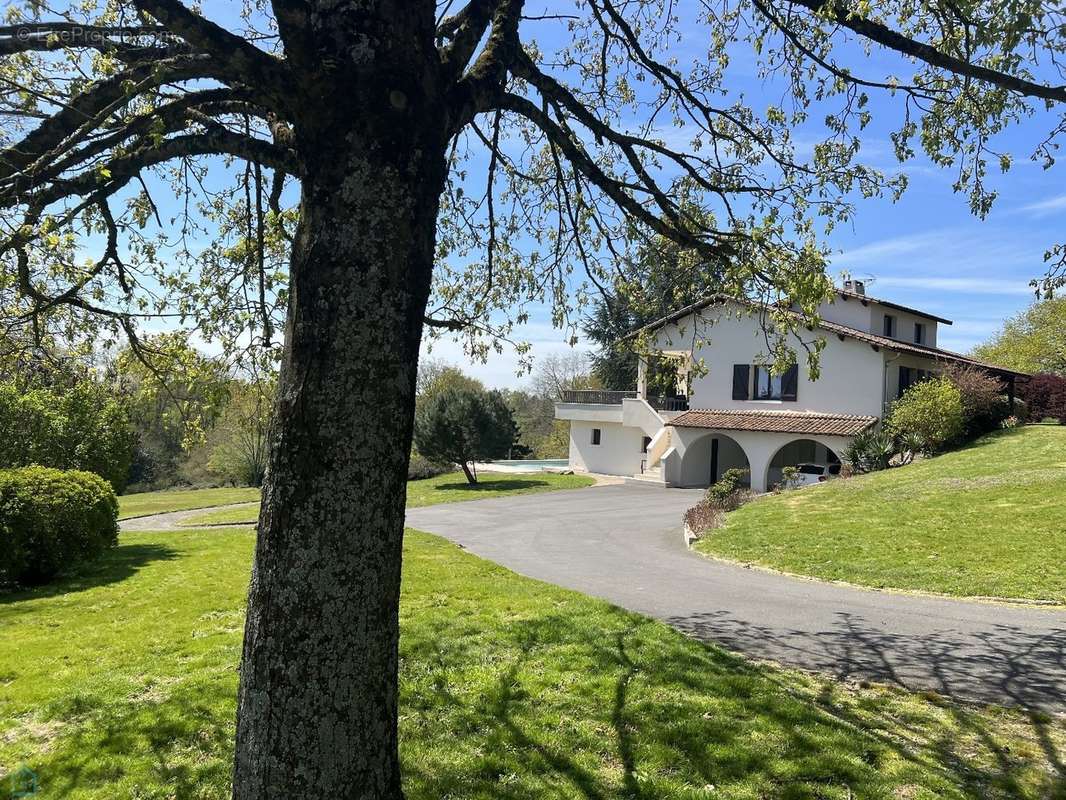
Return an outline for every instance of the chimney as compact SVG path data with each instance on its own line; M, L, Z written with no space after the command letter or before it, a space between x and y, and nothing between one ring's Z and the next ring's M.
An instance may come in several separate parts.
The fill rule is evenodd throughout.
M865 295L865 286L863 281L859 280L854 280L850 278L844 281L843 286L844 290L859 295Z

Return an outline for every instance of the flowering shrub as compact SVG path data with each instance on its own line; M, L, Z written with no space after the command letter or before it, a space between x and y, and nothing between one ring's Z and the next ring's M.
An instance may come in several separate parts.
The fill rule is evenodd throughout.
M959 390L963 413L964 436L968 439L979 436L996 429L1001 421L1012 412L1007 398L1002 395L1004 387L1001 381L980 369L967 365L958 364L948 366L942 375Z

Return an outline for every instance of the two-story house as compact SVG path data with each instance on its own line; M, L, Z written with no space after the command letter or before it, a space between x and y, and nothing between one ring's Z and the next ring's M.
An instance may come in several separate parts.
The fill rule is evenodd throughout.
M678 364L677 393L666 396L650 396L647 387L647 356L640 358L637 385L632 391L571 391L556 404L556 418L570 420L569 462L574 470L632 477L668 486L696 487L710 485L732 466L748 470L752 489L762 492L780 480L782 467L804 463L832 464L855 435L877 424L890 405L908 386L954 362L976 366L997 376L1012 398L1016 381L1026 375L980 362L937 347L938 328L951 320L866 295L861 281L847 281L819 310L819 326L788 334L797 353L814 338L824 339L818 379L810 379L805 368L794 367L776 376L766 365L765 316L757 303L715 296L679 310L643 329L650 344L648 355L670 356Z

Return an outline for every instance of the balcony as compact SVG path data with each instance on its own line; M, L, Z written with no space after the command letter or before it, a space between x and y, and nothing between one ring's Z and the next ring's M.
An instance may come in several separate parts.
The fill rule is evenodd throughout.
M636 399L640 394L636 391L592 390L562 390L560 402L590 405L621 405L624 399ZM646 396L646 400L656 411L667 411L676 412L688 410L688 398L681 395Z

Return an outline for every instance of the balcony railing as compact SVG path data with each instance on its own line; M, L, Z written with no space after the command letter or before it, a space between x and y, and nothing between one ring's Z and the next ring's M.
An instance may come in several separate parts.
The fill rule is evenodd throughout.
M634 398L638 396L636 391L588 390L562 390L561 395L562 402L573 403L610 405L620 405L625 398Z
M671 395L669 396L650 396L646 398L647 402L658 411L687 411L689 407L688 398L680 395Z
M600 405L620 405L624 399L633 399L638 397L638 393L634 391L594 390L564 390L561 394L561 401L567 403L593 404ZM645 399L655 409L661 411L684 411L688 409L688 398L680 395L650 396Z

